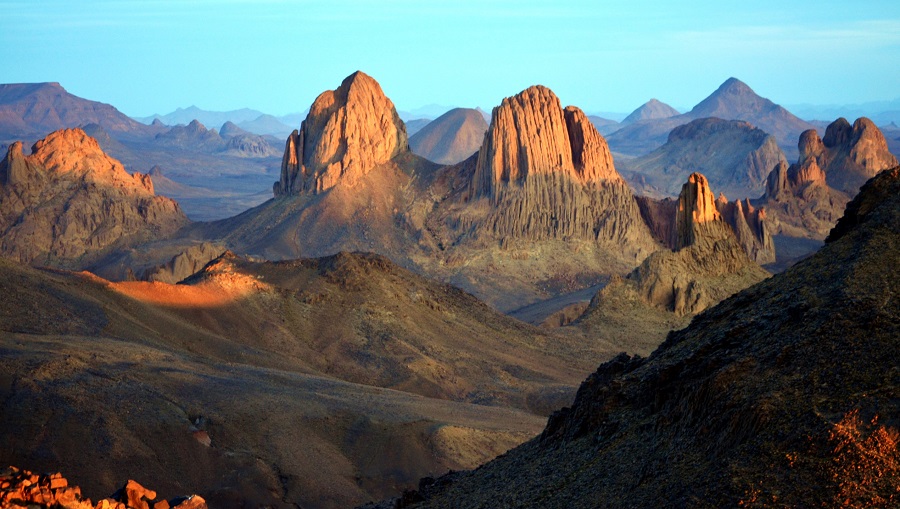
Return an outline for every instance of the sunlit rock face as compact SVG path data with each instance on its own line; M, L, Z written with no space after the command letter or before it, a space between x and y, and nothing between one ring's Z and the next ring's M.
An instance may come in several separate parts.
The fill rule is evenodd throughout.
M353 186L377 166L408 150L408 139L405 126L400 119L392 102L384 94L379 84L360 70L345 79L337 89L324 92L315 100L300 130L292 133L287 140L281 168L281 178L274 186L275 196L321 193L339 184Z
M11 145L0 166L0 254L23 262L70 268L81 267L94 255L114 247L123 247L172 234L188 221L178 204L171 199L155 195L151 177L138 173L128 174L121 163L105 154L95 139L76 128L57 131L34 144L31 155L24 156L21 142Z
M641 218L631 191L614 168L612 156L604 139L579 108L572 106L563 108L553 92L544 86L533 86L514 96L507 98L493 110L492 120L479 153L469 191L472 200L484 200L491 204L489 217L473 226L481 233L500 239L521 238L533 240L566 239L592 240L604 243L618 243L640 259L657 247Z

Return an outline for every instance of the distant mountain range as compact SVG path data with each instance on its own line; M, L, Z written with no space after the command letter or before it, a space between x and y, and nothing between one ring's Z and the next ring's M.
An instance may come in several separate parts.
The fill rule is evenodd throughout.
M273 135L285 138L294 129L299 128L299 124L306 117L306 112L277 116L269 115L257 110L245 108L241 109L221 112L200 109L194 105L187 108L178 108L173 112L163 115L157 114L146 117L136 117L135 120L150 125L154 120L158 120L167 126L186 125L192 121L197 120L207 126L218 128L227 122L231 122L251 133L262 135Z
M816 126L795 116L784 108L767 99L760 97L746 84L735 78L729 78L718 89L687 113L663 118L651 118L635 121L608 136L608 141L612 150L619 153L636 156L644 155L661 146L667 141L669 133L676 127L697 119L713 117L729 120L744 120L774 136L783 152L790 158L798 155L796 141L801 133Z

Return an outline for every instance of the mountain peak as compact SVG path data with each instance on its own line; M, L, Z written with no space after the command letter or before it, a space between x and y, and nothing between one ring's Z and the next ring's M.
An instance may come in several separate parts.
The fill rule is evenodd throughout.
M643 120L669 118L680 114L677 110L669 105L653 98L648 101L636 109L623 120L621 124L628 124Z
M377 81L359 70L344 79L338 89L322 92L313 103L299 131L295 131L288 137L282 164L281 180L274 185L274 195L279 196L307 193L313 194L327 190L341 182L351 186L375 167L408 150L408 139L405 126L400 119L392 102L385 95Z

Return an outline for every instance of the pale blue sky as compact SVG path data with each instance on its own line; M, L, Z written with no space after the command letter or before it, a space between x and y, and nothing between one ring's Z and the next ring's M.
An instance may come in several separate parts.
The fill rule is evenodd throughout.
M538 83L552 88L565 104L574 104L589 112L630 111L652 97L681 108L693 106L731 75L744 80L759 94L783 104L851 104L900 98L900 0L685 1L417 1L163 0L0 0L0 46L4 55L0 83L58 81L73 94L111 104L134 117L166 112L193 104L212 111L250 107L277 115L304 110L322 90L335 88L345 76L358 69L374 77L401 110L432 103L489 108L526 87Z

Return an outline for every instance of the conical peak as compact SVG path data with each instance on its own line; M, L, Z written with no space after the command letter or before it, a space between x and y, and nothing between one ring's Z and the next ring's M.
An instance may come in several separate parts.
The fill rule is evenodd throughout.
M740 95L747 94L755 94L755 92L745 83L735 77L731 77L721 84L716 92L721 93L736 94Z

